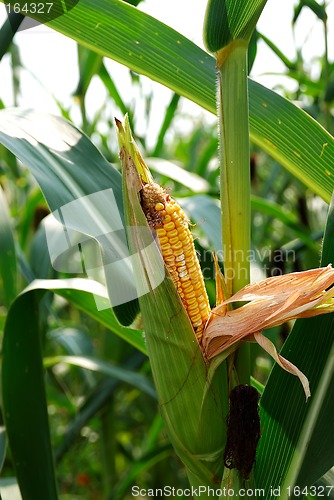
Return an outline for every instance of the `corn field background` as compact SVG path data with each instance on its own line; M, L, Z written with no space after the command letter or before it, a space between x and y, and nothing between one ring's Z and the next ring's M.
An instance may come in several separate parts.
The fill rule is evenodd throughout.
M187 319L173 323L172 312L177 300L168 282L154 294L109 308L109 298L115 288L113 280L99 287L87 278L99 279L85 267L85 258L98 254L96 245L85 246L83 235L97 236L92 231L108 222L108 204L97 213L84 206L69 215L66 262L50 254L50 214L77 200L112 189L117 209L128 223L132 199L119 174L122 170L114 118L128 116L134 139L156 182L168 190L189 217L211 307L216 303L214 252L224 272L219 155L219 137L216 120L182 115L182 103L188 99L214 116L217 112L217 72L215 59L177 32L136 8L142 0L82 0L68 13L50 21L43 13L32 17L77 42L77 83L71 104L64 106L54 94L58 117L35 111L16 107L21 91L20 68L24 67L15 38L23 16L14 12L0 29L0 64L11 59L13 107L5 106L0 90L0 315L2 377L0 444L0 493L2 499L61 500L131 499L136 485L142 492L137 498L151 498L150 490L173 487L181 492L204 483L219 489L223 484L223 450L206 460L201 456L203 443L224 443L228 398L226 361L218 368L208 391L209 376L190 341ZM290 29L295 32L306 9L322 27L324 52L314 61L304 60L302 50L291 60L271 40L257 31L250 12L259 16L263 7L270 10L270 1L221 1L229 17L231 33L242 25L247 38L248 72L256 60L258 43L265 43L284 65L284 75L294 83L295 91L280 84L275 93L248 78L249 120L240 107L240 122L249 125L251 144L246 163L250 192L244 197L250 203L248 264L252 281L334 264L333 215L334 144L333 139L334 64L327 52L333 42L334 20L327 16L328 2L297 1ZM307 404L298 379L282 371L256 342L242 346L235 365L248 358L238 374L260 392L261 435L249 489L264 488L266 498L334 498L334 363L334 313L314 318L291 321L264 331L275 347L308 376L312 396ZM155 122L154 99L143 92L145 76L172 90L154 145L139 130L138 108L144 109L140 120ZM92 115L86 111L86 97L95 78L106 90L106 103ZM104 62L109 58L123 64L130 77L132 95L125 94ZM184 338L169 346L161 339L171 324ZM225 88L238 95L239 81L223 75ZM193 418L200 430L197 437L187 433ZM104 242L99 241L103 259L111 258ZM168 373L188 359L184 372ZM208 407L219 399L217 415ZM178 381L172 392L168 392L171 379ZM124 270L116 287L128 279ZM279 495L270 494L270 488L280 489ZM238 172L234 183L244 182ZM167 294L171 303L164 310ZM62 238L59 226L54 233ZM149 341L149 331L157 332Z

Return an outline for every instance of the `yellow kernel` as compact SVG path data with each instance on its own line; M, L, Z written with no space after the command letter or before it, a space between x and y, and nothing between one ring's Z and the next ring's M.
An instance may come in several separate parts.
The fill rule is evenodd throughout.
M170 244L173 245L175 245L178 241L179 243L179 239L178 237L173 237L175 238L171 238L169 241Z
M167 256L166 254L165 260L168 265L174 265L175 261L175 258L173 254L171 249L170 248L171 254L170 252Z
M156 229L156 232L158 236L163 236L167 234L167 233L163 228L160 228Z
M189 311L193 311L192 312L193 315L196 310L198 315L199 313L198 302L196 298L196 297L194 298L189 300L189 304L187 300L187 303Z
M188 272L190 277L193 281L197 281L200 277L199 275L199 271L197 269L195 272L189 273L189 270Z
M177 209L178 205L175 203L168 203L166 206L166 212L169 214L171 214L175 212L175 211L179 211Z
M184 232L179 232L178 235L179 239L185 243L183 244L188 244L188 241L184 241L188 239L189 241L189 236L186 231L182 231Z
M164 206L162 203L158 203L155 205L155 209L158 211L160 211L164 210L165 207Z
M203 303L202 301L199 305L199 309L202 310L206 309L207 307L207 305L203 296Z
M195 322L193 321L195 320L192 321L193 325L194 328L198 328L198 327L202 326L202 320L202 319Z
M202 319L200 314L199 313L196 315L191 315L190 313L191 318L193 322L197 322L201 321L202 324Z
M170 231L174 229L175 228L175 224L171 221L169 222L168 222L164 224L164 228L166 231ZM165 220L166 222L166 218L167 218L166 216Z
M180 261L176 261L176 265L179 267L182 267L186 265L186 261L184 260Z
M178 237L178 233L176 229L171 230L173 231L168 231L167 234L168 238L173 238Z
M162 245L159 246L161 246L161 250L164 252L166 250L170 249L171 247L172 246L168 243L170 242L167 243Z
M183 248L183 245L181 241L177 240L177 243L171 245L174 250L178 250Z
M163 255L166 259L167 261L168 256L169 256L173 255L173 251L170 247L169 249L163 251ZM174 255L173 257L173 262L174 260Z
M164 219L164 223L167 223L171 221L172 219L170 215L166 215Z
M193 290L192 291L192 287L191 289L185 291L185 294L188 300L189 299L196 298L196 296Z
M184 283L184 280L181 284L183 291L186 293L188 289L192 289L192 285L191 281L185 281Z
M181 266L178 266L178 272L181 273L185 271L187 271L187 266L185 265Z
M159 240L160 245L163 245L169 242L169 240L167 236L162 236L164 237L160 237Z
M190 242L187 242L184 246L184 253L187 253L188 252L191 257L193 257L193 253L194 249L192 242L188 241Z

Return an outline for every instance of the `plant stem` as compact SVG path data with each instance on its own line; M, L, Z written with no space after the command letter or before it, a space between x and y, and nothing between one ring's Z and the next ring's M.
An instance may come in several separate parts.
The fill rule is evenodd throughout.
M247 72L247 43L239 40L233 42L221 52L222 57L218 57L219 77L219 92L218 109L220 142L221 184L222 230L224 261L224 271L228 294L233 294L250 282L250 265L249 261L250 239L250 171L249 148L249 122ZM249 357L249 345L244 345L237 352L235 363L240 383L249 383L250 364Z

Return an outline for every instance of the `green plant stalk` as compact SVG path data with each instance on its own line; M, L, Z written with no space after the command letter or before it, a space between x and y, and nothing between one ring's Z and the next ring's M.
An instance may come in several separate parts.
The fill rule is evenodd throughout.
M218 109L221 171L220 178L222 221L222 234L224 261L224 271L228 294L233 294L250 282L250 264L248 259L250 247L250 216L251 212L250 201L249 121L247 81L247 42L237 39L222 51L223 61L218 56L219 82ZM250 384L250 365L249 346L245 344L237 350L235 364L240 384Z

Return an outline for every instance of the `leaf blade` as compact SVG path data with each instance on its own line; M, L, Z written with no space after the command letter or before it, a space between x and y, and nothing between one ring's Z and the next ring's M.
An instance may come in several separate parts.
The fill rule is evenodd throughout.
M180 34L146 14L116 0L81 0L77 7L71 11L70 16L63 16L49 23L51 27L76 40L80 43L168 87L175 92L195 102L212 113L216 113L216 79L215 60L201 49ZM329 203L334 187L334 139L316 122L293 104L257 83L249 79L250 123L250 133L252 141L263 149ZM284 134L279 131L284 124ZM281 117L284 113L284 123ZM301 129L303 132L301 143Z
M78 129L64 119L42 113L17 108L0 110L0 140L9 149L29 168L39 184L56 220L63 222L62 232L65 239L68 252L72 247L66 236L66 231L73 230L91 236L97 240L102 248L102 266L111 300L116 306L114 310L122 324L131 324L138 312L138 303L133 294L131 277L126 269L120 266L113 266L115 250L110 237L111 232L121 248L124 244L125 233L122 229L123 211L121 177L118 171L110 165L89 139ZM119 287L116 287L115 271L116 267L117 278L132 295L127 303L117 303ZM105 199L102 208L98 206L103 195ZM84 272L82 267L79 272Z
M333 465L334 445L327 437L334 431L334 424L332 416L334 405L334 367L332 354L334 347L333 331L334 327L334 313L313 318L298 320L283 347L281 354L299 367L309 377L312 395L307 405L303 400L303 395L296 380L275 366L270 376L261 400L261 424L264 430L258 449L256 468L257 485L267 490L272 486L310 486ZM321 266L326 266L333 258L334 199L330 209L325 234ZM286 391L288 384L290 389Z

